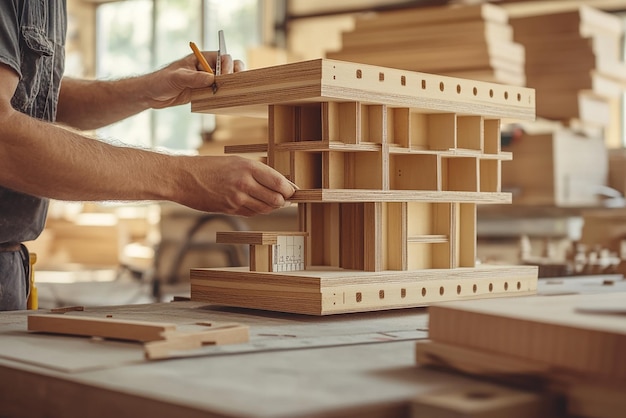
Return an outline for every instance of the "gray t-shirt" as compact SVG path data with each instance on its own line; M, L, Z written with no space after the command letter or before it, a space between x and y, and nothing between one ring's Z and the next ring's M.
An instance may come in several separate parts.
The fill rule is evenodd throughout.
M0 0L0 63L7 65L17 72L20 79L11 103L15 109L34 118L51 122L55 121L59 92L64 66L64 48L67 24L65 0ZM47 199L27 195L10 190L0 185L0 248L7 243L16 243L36 239L44 227L48 204ZM24 265L27 261L25 251L0 251L0 310L25 309L28 290Z
M1 0L0 5L0 63L8 65L19 74L20 80L11 102L14 109L38 119L53 122L56 117L59 90L64 67L64 48L66 32L66 0ZM10 242L21 242L35 239L43 230L48 204L47 200L18 193L0 186L0 244Z

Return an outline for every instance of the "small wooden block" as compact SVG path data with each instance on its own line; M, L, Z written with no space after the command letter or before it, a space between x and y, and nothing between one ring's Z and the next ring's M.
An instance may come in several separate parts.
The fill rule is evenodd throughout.
M272 245L278 243L278 236L307 236L307 232L289 231L279 231L275 232L259 231L227 231L225 232L217 232L216 239L217 243L232 244L266 245Z
M244 343L249 341L249 327L238 324L223 324L213 328L197 332L188 332L175 331L166 333L166 339L161 341L154 341L146 343L144 347L145 355L147 359L152 360L174 357L176 351L190 350L199 348L206 345L219 345Z

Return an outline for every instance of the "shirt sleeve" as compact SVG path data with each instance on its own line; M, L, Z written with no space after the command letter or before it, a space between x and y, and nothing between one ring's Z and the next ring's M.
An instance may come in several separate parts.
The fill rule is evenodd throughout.
M0 63L8 65L17 72L20 77L22 76L20 66L20 54L19 35L20 27L18 15L18 5L19 1L15 0L0 0Z

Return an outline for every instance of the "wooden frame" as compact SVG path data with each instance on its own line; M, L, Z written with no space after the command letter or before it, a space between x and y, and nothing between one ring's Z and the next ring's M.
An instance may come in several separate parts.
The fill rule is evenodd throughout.
M316 60L220 76L217 93L203 88L192 93L192 110L203 112L257 114L264 112L269 117L268 164L300 186L290 200L298 203L299 231L294 233L305 237L304 262L301 271L277 272L272 267L272 247L281 233L218 233L218 242L250 244L250 268L191 270L191 299L244 307L319 315L418 306L441 300L531 294L536 290L537 268L528 266L506 267L476 267L476 203L511 203L511 194L500 192L501 163L512 158L510 153L500 152L500 117L529 119L534 117L534 91L527 89L330 60Z

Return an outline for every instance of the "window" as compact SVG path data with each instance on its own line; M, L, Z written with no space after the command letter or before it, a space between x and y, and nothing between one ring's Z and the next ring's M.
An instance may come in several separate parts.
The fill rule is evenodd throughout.
M103 79L112 79L149 72L159 68L191 52L187 43L192 40L210 50L217 48L217 30L224 29L228 51L234 58L245 59L246 48L258 44L258 0L231 0L227 2L216 0L127 0L99 5L97 13L96 77ZM162 148L178 151L188 151L197 149L201 142L200 132L213 129L213 118L206 115L191 114L189 104L173 108L145 112L100 130L98 136L145 148Z

